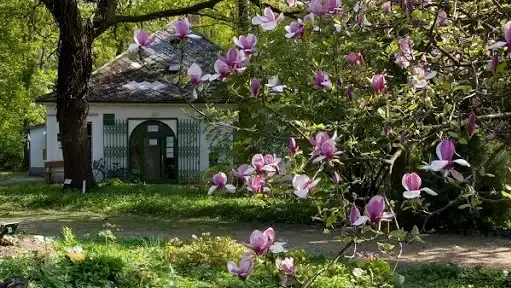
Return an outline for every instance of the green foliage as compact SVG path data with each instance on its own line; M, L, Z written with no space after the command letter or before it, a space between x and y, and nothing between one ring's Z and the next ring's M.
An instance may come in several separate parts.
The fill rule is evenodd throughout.
M417 266L409 266L399 269L398 272L405 276L405 285L402 287L413 288L431 288L435 287L458 288L480 288L507 287L511 284L511 280L506 271L501 271L482 268L478 267L470 269L464 269L454 265L433 263Z
M224 268L227 262L232 260L241 258L242 254L246 252L246 248L230 237L212 237L209 233L205 233L198 237L194 236L194 241L185 244L178 239L171 241L165 246L165 250L168 254L169 260L170 262L179 266L189 267L200 266L219 268Z
M120 287L245 287L241 281L227 272L226 262L232 260L236 261L247 249L229 237L212 237L206 234L188 241L173 239L167 242L160 239L121 238L117 241L106 243L96 235L77 240L69 229L62 233L66 238L56 240L45 262L38 256L30 253L14 259L0 259L0 279L15 275L27 277L33 287L110 287L114 285ZM299 281L304 281L314 276L318 270L327 268L315 281L313 287L325 287L329 288L346 287L368 288L377 287L442 287L461 288L470 283L474 288L483 287L505 287L506 277L502 272L479 268L466 270L452 265L441 265L435 264L419 266L409 266L398 271L405 276L406 281L403 286L396 285L389 273L391 269L388 263L381 260L359 260L355 262L344 262L331 265L330 260L323 257L310 258L303 250L296 250L289 253L296 261ZM271 278L275 271L275 267L266 267L256 260L255 272L246 280L250 287L270 287L274 285ZM83 261L73 263L68 256L70 243L83 247Z

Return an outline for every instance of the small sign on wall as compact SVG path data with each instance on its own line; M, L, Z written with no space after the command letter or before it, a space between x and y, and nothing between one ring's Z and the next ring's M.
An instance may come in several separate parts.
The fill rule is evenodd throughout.
M149 145L152 146L157 146L158 144L158 139L149 139Z
M147 127L147 131L150 132L157 132L159 131L158 126L159 125L148 125Z

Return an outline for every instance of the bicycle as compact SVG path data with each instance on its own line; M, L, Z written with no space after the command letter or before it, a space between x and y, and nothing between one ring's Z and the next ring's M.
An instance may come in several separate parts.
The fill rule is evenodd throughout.
M119 168L119 163L112 163L113 169L107 171L105 161L102 157L101 159L93 161L93 176L97 182L102 182L106 179L113 179L117 178L125 182L133 182L137 177L126 168Z

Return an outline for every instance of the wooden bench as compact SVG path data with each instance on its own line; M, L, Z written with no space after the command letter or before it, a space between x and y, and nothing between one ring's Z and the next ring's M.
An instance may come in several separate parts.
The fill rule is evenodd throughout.
M64 161L46 161L44 165L45 165L44 179L47 184L50 184L54 182L53 180L53 176L54 176L56 172L55 169L58 168L63 168L64 166Z
M1 239L6 235L13 235L15 232L18 226L19 222L0 222L0 239Z

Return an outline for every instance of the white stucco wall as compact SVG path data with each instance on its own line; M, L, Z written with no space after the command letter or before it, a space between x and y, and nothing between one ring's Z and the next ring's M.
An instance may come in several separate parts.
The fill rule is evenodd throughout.
M103 114L115 114L116 119L128 120L128 130L130 134L137 125L147 120L159 120L167 124L174 132L177 136L177 121L175 119L184 119L190 118L183 110L187 110L191 108L185 104L105 104L91 103L88 116L87 121L92 123L92 157L94 161L103 158ZM56 106L48 103L47 108L47 160L52 161L62 160L62 152L57 142L58 126L56 119ZM209 144L206 138L206 133L201 133L200 169L203 170L207 169L209 165ZM196 105L199 109L201 104ZM174 120L168 118L174 118Z
M46 147L46 128L43 126L37 126L30 129L30 135L29 133L30 139L29 145L30 153L30 168L40 168L44 167L43 151Z

